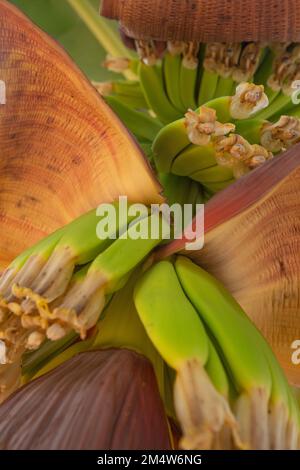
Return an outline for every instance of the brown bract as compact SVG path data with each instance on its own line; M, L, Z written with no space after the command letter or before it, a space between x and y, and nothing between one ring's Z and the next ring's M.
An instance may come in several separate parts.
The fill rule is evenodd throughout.
M27 384L0 406L0 449L56 449L74 449L78 450L89 449L124 449L128 450L139 449L171 449L167 420L159 393L153 368L147 359L129 350L105 350L82 353L74 357L47 374Z
M205 245L201 251L184 251L185 240L177 240L158 251L158 257L163 258L177 252L182 252L218 278L230 291L268 340L285 371L291 383L300 386L299 366L292 362L292 343L300 337L300 210L299 206L300 196L300 144L296 146L243 177L210 200L205 207Z
M300 42L300 0L204 0L118 0L101 0L101 13L106 16L120 21L123 29L128 35L140 39L171 40L178 40L208 42L227 42L262 41L283 42L289 40Z
M6 84L6 105L0 105L0 150L0 269L26 248L47 234L101 203L112 201L120 195L127 195L129 200L148 203L161 201L160 188L140 150L129 133L64 51L51 39L8 2L0 0L0 78Z

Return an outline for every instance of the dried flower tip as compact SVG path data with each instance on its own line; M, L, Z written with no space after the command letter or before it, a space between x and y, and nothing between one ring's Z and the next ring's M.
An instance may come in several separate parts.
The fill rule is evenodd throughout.
M104 61L102 65L107 69L110 71L117 73L121 73L129 69L131 60L125 57L113 57L107 56L106 60Z
M283 54L291 44L290 42L282 42L284 43L277 42L273 42L275 43L271 43L268 45L271 50L278 56Z
M273 71L268 80L267 83L274 91L279 91L284 89L285 94L290 94L291 91L289 90L291 82L293 81L292 77L294 76L297 71L299 63L300 57L300 50L299 46L295 46L292 50L285 50L281 53L279 53L274 62Z
M298 68L289 76L286 79L282 86L282 92L287 96L291 96L295 91L295 89L299 89L299 87L295 88L295 82L297 86L297 83L300 79L300 67L298 64Z
M294 145L300 141L300 119L296 117L290 116L281 116L278 122L274 124L266 124L262 130L261 139L261 144L268 150L272 152L279 152Z
M185 114L185 125L187 130L188 136L191 142L196 145L206 145L210 143L212 137L222 136L226 135L235 130L235 126L231 123L223 124L217 121L216 111L214 109L203 106L201 106L198 112L190 110Z
M237 134L232 134L229 136L217 138L215 142L216 158L218 162L223 162L219 164L225 164L230 167L235 165L239 161L245 161L252 156L253 150L251 144L241 136Z
M184 48L182 64L185 68L193 70L197 68L198 66L198 56L200 44L196 42L189 42L184 44Z
M44 333L36 331L33 331L28 337L25 347L29 350L35 350L39 348L46 338L46 336Z
M205 449L209 450L213 447L215 439L223 432L225 426L230 433L237 447L242 448L243 446L240 440L237 430L237 424L226 398L219 393L215 388L206 372L197 359L188 361L182 365L177 375L174 392L174 400L176 413L181 425L183 432L183 437L179 445L184 449L194 450Z
M140 58L146 65L151 66L155 65L157 61L158 58L156 48L154 42L150 40L149 41L143 40L136 40L135 43L137 52Z
M47 329L46 334L47 338L53 341L54 341L58 340L62 338L66 335L68 331L61 325L58 323L54 323Z
M230 110L231 116L235 119L246 119L268 106L269 102L267 95L264 93L264 89L263 85L256 85L252 83L242 83L237 86L235 95L231 99Z
M37 327L42 329L45 330L48 328L48 323L47 319L43 318L42 319L39 315L23 314L21 318L21 324L23 328L28 330L29 329L37 328Z
M223 45L222 43L210 43L206 45L205 56L203 64L204 68L208 71L213 72L217 72L218 65L218 61L220 56Z
M242 48L242 43L224 43L220 51L220 56L216 68L221 77L226 78L232 77L234 71L239 62L241 52Z
M253 151L253 155L245 162L249 169L254 169L264 164L267 160L269 160L273 158L273 154L261 145L254 144L252 147Z
M113 84L110 82L92 82L93 85L101 96L109 96L113 91Z
M168 41L167 44L167 49L170 54L174 56L179 55L183 53L185 48L185 43L181 41Z
M248 81L253 77L259 65L262 47L260 43L256 43L252 42L252 43L247 44L244 48L241 53L239 62L232 75L233 79L239 83L243 82Z
M239 425L239 429L242 441L246 443L248 449L255 450L267 450L270 448L270 444L268 424L269 397L265 390L257 388L252 390L250 393L244 393L240 395L235 404L235 415Z

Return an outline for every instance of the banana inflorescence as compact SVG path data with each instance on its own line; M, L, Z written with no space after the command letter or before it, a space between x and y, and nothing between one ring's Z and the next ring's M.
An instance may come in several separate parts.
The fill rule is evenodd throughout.
M158 48L156 42L138 40L136 46L140 59L110 59L105 64L110 70L121 71L127 68L136 73L136 81L122 81L100 85L108 102L139 141L154 165L159 173L168 173L189 178L199 183L209 197L232 183L237 178L261 165L278 153L300 141L300 107L292 103L291 96L294 90L294 84L300 77L299 45L295 43L274 44L244 43L213 43L205 45L193 42L170 41Z
M232 297L219 282L189 259L180 256L173 260L160 261L150 268L136 284L134 295L135 304L141 320L151 340L163 358L177 372L174 387L174 401L176 413L183 432L181 446L186 449L295 449L300 447L300 420L299 407L282 371L266 341Z

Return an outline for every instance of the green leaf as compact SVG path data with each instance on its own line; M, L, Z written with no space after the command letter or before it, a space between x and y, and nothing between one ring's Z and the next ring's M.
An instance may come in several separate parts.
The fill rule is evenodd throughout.
M101 65L107 55L106 51L99 41L71 6L67 0L9 0L18 7L42 29L59 42L66 50L81 69L90 79L97 81L102 81L115 79L119 76L104 69ZM90 11L92 6L95 16L95 22L98 22L100 29L103 24L103 29L102 34L111 32L115 33L117 29L116 23L111 22L100 17L98 12L99 8L99 0L84 0L87 10Z

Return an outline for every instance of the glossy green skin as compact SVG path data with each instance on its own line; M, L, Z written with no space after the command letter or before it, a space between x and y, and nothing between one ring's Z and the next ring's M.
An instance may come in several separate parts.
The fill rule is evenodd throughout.
M162 124L158 120L153 118L145 113L135 110L131 108L127 105L123 103L121 99L113 96L106 96L105 99L113 110L119 117L126 126L137 138L149 140L147 141L152 142L162 127Z
M149 108L152 109L162 123L166 124L180 118L183 114L173 106L169 100L164 88L162 69L157 66L149 66L141 62L139 66L139 77L142 89L147 101Z
M112 205L114 206L116 215L116 227L111 226L111 232L108 232L106 238L100 239L97 234L97 226L101 218L96 209L93 210L83 215L71 223L67 228L65 233L56 246L56 250L63 249L66 247L70 247L73 251L76 264L81 265L91 261L100 253L104 250L115 240L111 238L114 234L116 228L117 235L120 230L126 228L128 223L133 220L133 216L127 216L126 220L123 221L123 225L119 227L119 206L117 202Z
M231 78L226 78L220 77L217 86L215 93L214 98L217 98L226 96L230 96L234 90L235 83L234 82Z
M105 292L111 292L117 284L135 268L161 241L169 231L169 225L167 221L162 218L160 214L153 214L150 216L144 216L141 220L133 222L123 236L120 237L115 241L94 260L87 274L94 273L102 275L106 280L108 286ZM159 224L160 229L158 238L152 238L150 230L151 224L155 219ZM146 233L146 238L136 238L137 233Z
M175 159L173 162L171 170L174 174L182 176L188 176L200 170L216 165L215 152L212 146L209 145L205 146L198 146L191 144L183 150Z
M208 360L208 340L207 335L200 319L196 311L185 295L180 284L173 265L170 261L161 261L150 268L137 283L134 293L134 301L140 318L151 340L165 361L173 368L178 370L185 361L193 358L197 358L203 366Z
M175 158L182 150L190 145L190 141L188 137L184 123L184 119L180 119L169 124L160 130L153 143L152 150L153 150L155 163L158 170L163 173L167 173L171 171L172 162Z
M153 143L153 147L154 159L159 172L169 173L171 170L172 163L179 154L191 144L186 131L185 124L185 118L181 118L163 127L157 135ZM217 98L205 103L205 106L215 109L217 113L218 121L224 123L230 122L232 119L230 115L230 96Z
M212 382L215 387L224 397L228 397L229 391L229 384L227 376L224 367L217 351L211 340L209 340L209 356L205 368L207 372L210 377Z
M184 113L184 108L183 104L181 100L180 91L180 81L181 59L181 55L172 55L171 53L167 52L164 57L163 62L163 66L164 80L168 98L172 105L182 114Z
M218 344L223 353L231 372L237 388L241 390L248 390L255 387L263 387L267 393L271 394L272 381L269 364L264 355L263 337L259 334L256 328L237 303L223 286L214 278L190 260L183 257L178 257L175 263L176 271L185 292Z
M204 70L202 76L201 81L198 98L198 106L200 106L213 99L214 96L216 91L219 78L218 74Z
M184 113L190 108L194 110L197 108L197 105L195 97L197 81L198 68L192 69L188 68L181 64L180 75L180 95L183 106Z
M268 121L263 119L253 118L254 119L241 120L235 122L236 126L236 133L240 135L246 139L250 144L260 144L262 128Z
M68 225L54 232L23 252L16 258L10 264L9 268L13 268L19 270L25 263L29 258L32 255L38 254L46 259L48 258L57 244L64 234L68 226Z
M216 164L214 166L197 171L191 174L191 178L203 184L217 183L230 180L233 176L232 170L229 168L220 166Z

